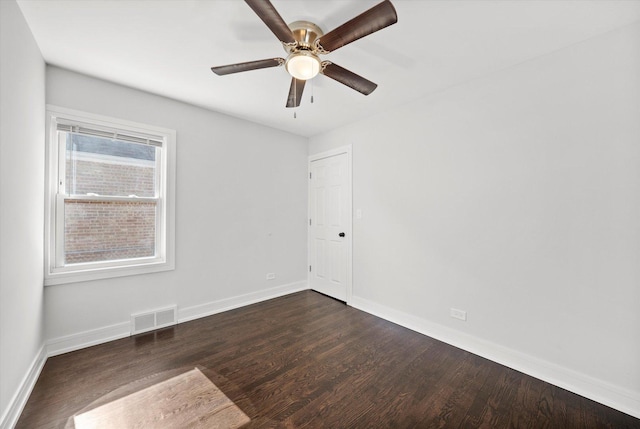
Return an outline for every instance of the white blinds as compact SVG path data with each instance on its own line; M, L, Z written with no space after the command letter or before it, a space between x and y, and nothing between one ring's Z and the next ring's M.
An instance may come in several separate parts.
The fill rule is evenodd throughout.
M76 134L101 137L106 138L133 143L159 147L163 146L163 137L149 135L128 133L124 134L121 132L107 128L99 128L93 125L88 126L80 123L74 123L63 121L61 121L56 123L57 130Z

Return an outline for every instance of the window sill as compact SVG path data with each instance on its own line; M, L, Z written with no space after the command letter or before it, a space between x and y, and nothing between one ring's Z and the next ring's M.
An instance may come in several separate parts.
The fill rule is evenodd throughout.
M44 286L49 286L113 278L128 276L146 274L174 270L176 265L172 262L154 261L134 265L94 268L83 270L49 273L45 273Z

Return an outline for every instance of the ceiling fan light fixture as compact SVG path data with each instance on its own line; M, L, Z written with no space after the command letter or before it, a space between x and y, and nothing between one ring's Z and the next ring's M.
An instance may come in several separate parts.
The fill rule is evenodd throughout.
M299 80L308 80L313 78L320 72L321 62L319 58L311 52L305 51L298 51L290 54L286 60L285 67L288 73L293 77Z

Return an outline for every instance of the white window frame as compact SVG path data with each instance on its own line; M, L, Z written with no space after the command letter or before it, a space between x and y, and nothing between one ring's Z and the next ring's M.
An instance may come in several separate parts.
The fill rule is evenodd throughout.
M44 286L166 271L175 269L175 223L176 131L168 129L90 113L55 106L47 105L46 181L45 222L45 265ZM60 178L65 168L65 149L58 139L58 123L83 124L96 129L133 136L147 137L162 142L162 147L157 177L157 197L135 198L135 201L156 200L156 253L154 257L104 261L63 265L64 255L64 204L65 196L61 191L64 178ZM110 197L74 196L73 200L99 200L128 201L129 197Z

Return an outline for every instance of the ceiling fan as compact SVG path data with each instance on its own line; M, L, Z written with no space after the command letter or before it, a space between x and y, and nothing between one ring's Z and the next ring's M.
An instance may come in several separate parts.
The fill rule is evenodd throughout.
M306 21L297 21L287 25L269 0L244 0L281 42L288 55L286 59L282 58L272 58L215 67L210 68L216 75L224 75L265 68L284 66L292 78L286 107L299 107L306 81L320 73L337 81L367 96L377 88L376 84L330 61L321 61L319 57L334 51L352 42L382 29L397 22L397 15L394 7L389 0L385 0L326 34L316 24Z

